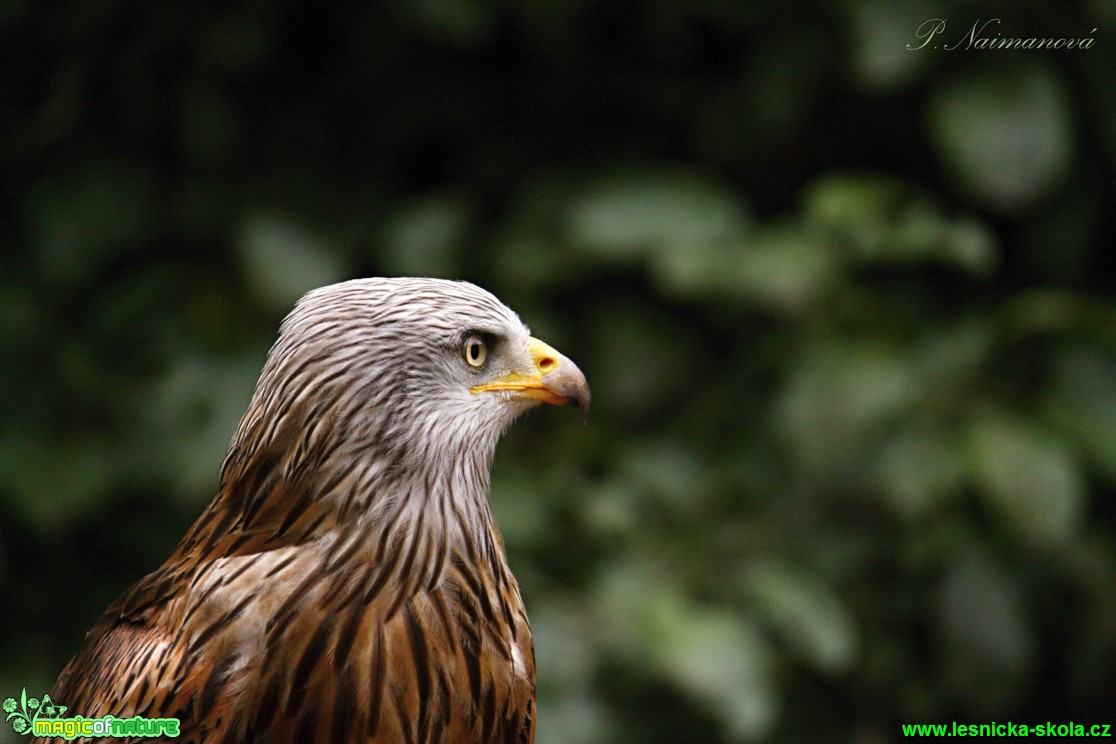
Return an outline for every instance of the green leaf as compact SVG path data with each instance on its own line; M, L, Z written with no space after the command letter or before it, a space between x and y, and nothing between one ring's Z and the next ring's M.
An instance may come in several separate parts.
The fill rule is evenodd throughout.
M790 313L798 313L821 299L825 292L836 284L840 262L832 248L796 230L776 227L759 232L750 247L743 251L734 267L724 267L725 274L733 281L739 294L764 307Z
M849 238L853 243L870 247L874 250L885 242L887 224L891 222L905 200L903 182L891 176L842 173L835 173L816 178L808 185L802 197L802 212L807 222Z
M1116 361L1112 357L1090 349L1076 349L1057 359L1052 387L1045 409L1049 418L1057 423L1077 440L1092 460L1111 482L1116 483Z
M859 647L859 636L853 617L844 603L826 586L816 578L771 561L756 561L747 571L743 580L744 589L752 598L759 612L800 656L820 671L831 675L845 671L856 661Z
M493 253L495 257L492 274L498 284L539 295L561 284L584 269L583 263L571 259L567 253L555 249L549 240L535 231L521 226L506 231L493 241Z
M777 426L789 443L796 458L808 471L829 478L858 470L885 425L908 410L921 395L921 387L907 360L884 345L824 343L797 356L789 378L776 406Z
M657 663L679 685L718 714L734 741L754 740L767 734L774 724L778 703L772 683L772 652L768 643L753 623L723 610L689 607L681 608L683 615L676 623L673 631L654 649Z
M888 440L879 453L875 468L876 476L888 504L897 515L909 521L916 521L927 516L938 505L960 490L964 481L965 469L962 449L951 437L940 431L915 429L902 431Z
M686 171L665 169L624 172L612 175L589 187L570 203L565 229L572 241L588 256L609 261L627 261L665 252L690 251L744 231L749 223L748 215L734 193L707 177Z
M225 358L188 354L172 360L171 365L146 393L142 435L147 439L148 454L139 465L148 477L162 483L173 484L175 494L192 502L201 493L212 491L221 459L248 403L262 363L262 353L256 352Z
M547 728L550 741L589 744L613 739L613 720L606 702L594 689L592 681L599 662L602 649L597 628L590 615L578 602L555 598L557 593L551 592L532 604L531 623L538 673L539 698L549 700L547 718L551 723ZM539 736L545 736L540 727Z
M908 49L905 43L896 43L903 38L914 39L914 30L927 19L933 17L933 5L919 0L897 3L886 0L871 0L849 4L852 42L850 52L854 75L861 84L868 88L881 91L893 90L910 81L920 71L928 67L932 59L932 55Z
M286 312L306 291L344 279L345 268L334 246L327 241L287 217L259 213L248 216L241 225L237 242L238 251L249 279L258 294L270 307Z
M119 449L119 443L100 438L68 436L54 440L46 440L15 434L0 437L0 458L6 463L5 482L20 497L17 503L28 520L40 527L56 530L84 518L103 499L108 488L121 474L126 464L126 454Z
M996 242L990 230L982 222L970 217L949 217L936 205L910 185L890 176L837 173L818 178L811 183L803 198L803 210L807 225L863 262L905 265L931 262L951 266L974 276L987 276L996 265L998 258Z
M662 502L681 510L692 510L701 507L702 501L701 496L706 487L708 479L708 468L686 443L668 439L659 439L634 443L622 456L619 462L619 474L631 484L655 496Z
M991 275L998 265L1000 256L998 243L992 230L984 222L972 217L960 217L950 221L941 240L945 251L941 254L951 259L954 265L971 275L977 277L986 277Z
M540 700L545 699L547 724L539 726L535 744L598 744L621 739L619 731L624 730L623 724L617 725L607 703L598 692L565 688L544 697L540 692Z
M686 250L666 251L653 256L651 267L656 282L671 294L699 299L707 302L742 301L776 312L794 315L820 300L838 277L839 257L832 248L798 229L788 225L759 230L754 236L708 241Z
M642 561L631 560L608 571L595 591L597 616L611 645L641 667L650 661L654 669L712 712L724 723L734 741L754 739L769 732L775 721L778 705L773 676L773 649L752 620L715 607L707 607L691 601L669 576Z
M539 492L539 474L536 469L511 464L501 468L501 477L493 480L490 497L491 506L506 543L510 546L531 546L544 539L550 525L549 521L551 517Z
M1004 569L978 553L961 557L945 577L940 590L937 621L944 652L942 656L947 677L960 694L985 699L1009 699L1034 659L1036 650L1033 630L1028 622L1019 585ZM994 692L987 692L987 686L994 686Z
M995 412L985 412L978 415L971 425L969 447L973 477L986 502L1008 529L1025 541L1037 545L1064 544L1078 533L1084 518L1085 502L1085 487L1077 458L1063 442L1017 419Z
M1074 143L1069 100L1059 72L1041 63L1039 54L1028 54L1018 67L983 66L966 68L964 73L939 85L930 100L930 132L946 166L961 185L992 207L1010 209L1026 206L1055 187L1065 176L1073 157Z
M388 221L381 243L381 259L387 272L396 276L429 276L452 277L457 269L456 254L470 222L470 211L464 198L454 193L438 193L399 208Z

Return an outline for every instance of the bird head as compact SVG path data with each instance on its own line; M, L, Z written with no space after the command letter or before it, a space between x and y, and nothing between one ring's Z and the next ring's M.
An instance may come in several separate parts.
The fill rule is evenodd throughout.
M298 432L303 451L320 455L375 456L396 466L412 464L441 470L455 460L481 458L480 467L487 467L500 435L520 413L541 403L581 407L583 421L591 400L586 379L573 361L533 336L517 315L489 292L466 282L422 278L356 279L318 289L304 296L285 320L264 369L242 430L250 419L272 422L271 437L280 437L282 428Z

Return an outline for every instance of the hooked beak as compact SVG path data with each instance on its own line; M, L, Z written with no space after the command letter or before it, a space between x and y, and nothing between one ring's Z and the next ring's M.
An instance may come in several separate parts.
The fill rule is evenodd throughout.
M532 360L531 368L525 372L513 372L494 382L469 388L474 393L501 391L512 393L516 397L532 399L559 406L578 406L582 413L582 426L586 422L590 405L591 394L585 376L573 361L538 339L530 338L528 348Z

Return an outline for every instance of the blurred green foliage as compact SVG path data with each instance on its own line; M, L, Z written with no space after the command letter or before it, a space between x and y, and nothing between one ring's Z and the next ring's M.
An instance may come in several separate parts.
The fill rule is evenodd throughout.
M1116 198L1116 11L1108 2L755 2L403 0L379 4L7 3L0 11L0 137L5 235L0 274L0 460L0 692L45 691L104 606L163 559L215 489L216 471L281 317L305 289L358 275L421 274L469 278L491 289L588 372L596 404L588 429L558 412L532 416L511 432L499 455L492 499L533 620L540 671L540 742L894 741L900 722L1111 722L1116 681L1116 303L1113 204ZM949 19L943 42L961 42L974 22L999 17L1002 37L1095 38L1088 50L919 50L916 29L929 18Z

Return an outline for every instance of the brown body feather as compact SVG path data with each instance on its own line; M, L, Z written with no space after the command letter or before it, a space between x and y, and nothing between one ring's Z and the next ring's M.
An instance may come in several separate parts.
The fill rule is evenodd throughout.
M205 545L230 518L219 502L207 511L168 561L114 603L88 635L85 645L59 678L51 697L88 718L106 715L180 718L183 742L532 742L534 726L534 661L529 626L516 583L501 561L487 567L482 557L453 553L435 582L421 584L427 556L410 556L391 551L338 561L300 541L297 526L289 540L274 540L262 533L225 532L212 548Z
M219 493L164 564L129 590L104 613L51 691L51 698L68 707L68 715L179 718L184 742L366 742L531 743L535 726L535 665L528 619L486 502L492 449L508 420L481 421L472 439L460 440L461 414L443 430L438 416L408 434L403 413L392 417L386 377L335 374L343 345L326 343L324 356L294 331L321 341L323 332L307 333L296 311L275 349L223 465ZM440 459L431 438L459 448ZM328 324L330 315L311 307L304 315ZM377 324L398 340L400 331L376 315ZM347 318L355 313L351 305L340 305ZM403 298L392 301L412 311ZM466 317L464 328L480 322Z

